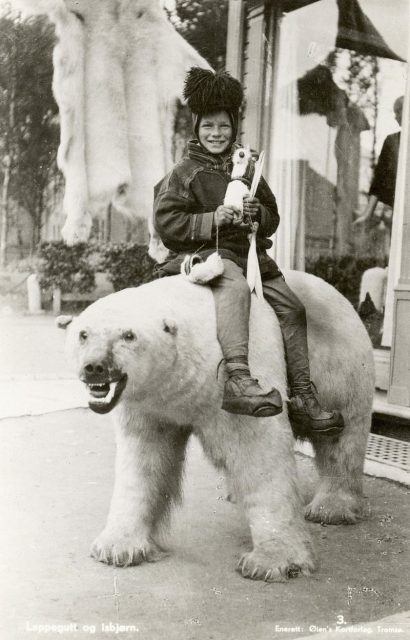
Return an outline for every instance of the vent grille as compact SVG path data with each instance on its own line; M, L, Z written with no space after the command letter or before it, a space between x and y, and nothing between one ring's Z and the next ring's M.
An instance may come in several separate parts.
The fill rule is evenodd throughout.
M386 464L410 472L410 443L370 433L368 439L366 457L367 459Z

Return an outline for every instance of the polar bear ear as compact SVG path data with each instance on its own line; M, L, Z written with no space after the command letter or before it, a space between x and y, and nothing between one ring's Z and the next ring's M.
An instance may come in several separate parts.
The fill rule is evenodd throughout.
M168 319L163 319L163 329L165 332L175 336L177 334L178 328L176 323L174 320L167 318Z
M57 317L55 321L58 328L65 329L66 329L68 325L72 322L73 318L73 316L69 315L61 315Z

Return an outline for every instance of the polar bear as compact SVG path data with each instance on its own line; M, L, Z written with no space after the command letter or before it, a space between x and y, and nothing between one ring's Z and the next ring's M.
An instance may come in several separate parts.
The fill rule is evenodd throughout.
M224 471L237 501L243 508L250 527L253 548L239 559L238 569L244 577L275 582L299 573L308 574L316 568L315 553L305 519L297 484L293 436L286 409L277 417L263 418L233 415L221 410L224 376L221 350L217 340L213 298L209 288L191 283L178 275L112 294L95 302L72 322L70 315L58 318L59 327L68 326L67 347L76 360L79 376L88 387L90 408L100 413L112 411L115 423L117 450L115 483L107 524L92 546L92 556L102 562L123 566L158 560L163 554L163 536L172 504L178 501L187 442L192 433L200 440L205 453L217 468ZM300 272L289 272L285 275L290 286L305 304L307 312L312 376L323 404L342 411L346 426L340 437L316 437L313 441L320 480L316 494L304 513L307 519L327 523L353 523L360 517L362 508L362 474L367 438L370 427L374 381L372 348L365 330L353 307L335 289L316 277ZM253 297L251 315L250 365L264 386L275 385L286 399L286 371L282 338L278 322L267 302Z

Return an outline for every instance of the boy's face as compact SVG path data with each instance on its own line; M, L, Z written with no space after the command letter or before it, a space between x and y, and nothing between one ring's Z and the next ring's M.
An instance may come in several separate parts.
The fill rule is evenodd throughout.
M233 130L229 116L226 111L220 111L202 116L198 130L198 134L199 140L203 147L211 153L216 155L224 152L230 145L232 141Z

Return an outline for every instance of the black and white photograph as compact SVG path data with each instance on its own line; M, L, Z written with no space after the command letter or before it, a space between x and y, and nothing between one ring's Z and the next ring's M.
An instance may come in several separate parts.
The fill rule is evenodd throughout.
M0 640L271 640L410 639L410 42L410 0L0 0L0 635Z

